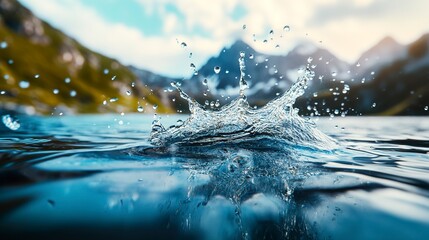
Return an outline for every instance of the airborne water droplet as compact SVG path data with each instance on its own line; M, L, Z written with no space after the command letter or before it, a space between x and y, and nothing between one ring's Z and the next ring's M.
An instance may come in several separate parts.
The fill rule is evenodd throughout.
M287 32L291 31L290 30L290 26L286 25L287 26L284 26L283 30Z
M40 76L41 75L38 74L34 75L34 78L38 79Z
M219 66L215 66L214 68L214 72L217 74L219 74L221 70L221 67Z
M311 63L313 60L312 56L311 58L310 56L307 60L308 63Z
M272 35L274 34L274 30L270 30L269 34Z
M0 44L0 48L3 49L7 48L8 46L7 42L6 41L2 41Z
M424 109L426 111L428 111L429 110L429 106L425 106Z
M103 72L106 76L109 72L109 70L108 69L104 69Z
M158 105L156 104L155 105L154 103L153 108L155 111L158 107Z
M19 120L17 119L12 118L10 115L4 115L2 118L3 124L8 128L11 130L15 131L15 130L19 129L21 125L20 124Z
M70 92L70 96L73 97L74 97L78 94L77 93L75 90L71 90Z
M203 83L202 81L203 85L207 85L208 83L208 82L207 78L204 78Z
M112 77L111 80L114 81L116 79L116 75Z
M254 55L253 54L249 54L249 59L254 59Z
M181 45L182 48L186 48L187 46L188 45L184 42L182 42Z
M242 27L242 28L244 31L247 27L245 23Z
M20 81L19 84L20 88L26 89L27 88L31 85L30 84L28 81Z
M119 101L118 100L118 98L112 98L108 101L113 102Z
M131 95L131 91L129 90L127 90L126 93L129 97Z
M145 109L141 106L138 106L137 109L138 112L143 112L144 110Z
M56 96L59 92L59 90L57 89L53 89L53 92Z
M69 78L65 78L64 81L66 84L67 84L71 82L71 79Z

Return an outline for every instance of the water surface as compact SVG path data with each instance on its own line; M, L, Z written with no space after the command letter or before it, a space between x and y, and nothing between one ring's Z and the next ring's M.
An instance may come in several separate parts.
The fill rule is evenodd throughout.
M153 117L139 114L125 116L111 115L44 117L20 117L21 126L16 132L0 125L0 227L1 239L191 239L419 239L429 239L429 119L424 117L352 118L323 118L317 123L318 129L338 141L338 148L326 150L266 137L230 144L223 142L212 145L190 146L152 146L149 139ZM186 116L162 116L163 123L172 124Z

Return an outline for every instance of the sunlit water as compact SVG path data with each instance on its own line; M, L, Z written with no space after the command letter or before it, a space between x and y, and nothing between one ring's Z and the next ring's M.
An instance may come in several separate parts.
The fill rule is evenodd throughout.
M208 146L182 145L154 146L148 142L153 116L137 114L121 116L114 115L45 117L20 117L21 127L15 131L0 125L0 239L219 239L429 239L429 118L351 118L321 119L317 124L320 131L337 140L338 149L327 150L293 144L287 140L266 136L250 141L230 143L221 142ZM186 116L161 116L164 124L175 124L178 119L186 120ZM117 124L122 119L123 125Z

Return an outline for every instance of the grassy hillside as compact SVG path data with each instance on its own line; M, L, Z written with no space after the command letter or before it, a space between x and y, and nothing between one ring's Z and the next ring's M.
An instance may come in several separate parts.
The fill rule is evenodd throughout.
M46 114L63 112L78 113L121 112L136 112L138 105L142 105L148 112L153 111L152 105L159 105L158 112L170 112L171 110L163 106L158 98L126 67L115 60L91 51L53 27L37 18L27 9L15 1L5 0L0 0L0 109L14 110L20 112ZM29 82L29 88L20 87L19 82ZM118 98L117 102L109 102L113 98ZM105 106L102 101L108 101ZM131 92L130 96L127 91ZM111 80L115 76L115 80Z

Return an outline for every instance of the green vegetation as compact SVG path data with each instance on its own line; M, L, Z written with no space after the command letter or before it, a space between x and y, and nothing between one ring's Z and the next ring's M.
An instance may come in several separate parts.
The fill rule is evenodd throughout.
M128 68L122 65L117 61L101 55L90 50L46 23L38 19L28 10L15 1L9 1L3 0L0 9L0 42L6 42L8 47L0 48L0 91L5 91L0 97L0 108L17 111L23 111L28 113L49 114L63 111L73 113L93 113L126 111L136 112L139 104L148 109L150 105L159 104L158 112L170 112L171 109L164 107L160 102L159 98L152 93ZM27 88L19 88L19 82L26 81L31 85ZM118 98L117 102L108 102L112 98ZM69 83L64 82L66 78L71 78ZM72 96L71 91L76 91L76 96ZM54 89L58 89L58 94L53 93ZM131 95L127 95L127 91L131 91ZM106 99L107 105L102 104ZM115 80L110 80L115 76ZM106 68L109 72L105 73Z

